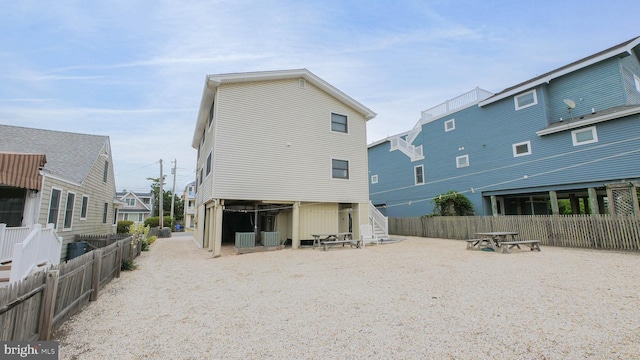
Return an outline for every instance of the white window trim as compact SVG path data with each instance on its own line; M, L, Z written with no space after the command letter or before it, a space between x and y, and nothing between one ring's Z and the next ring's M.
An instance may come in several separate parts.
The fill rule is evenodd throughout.
M57 225L59 221L63 191L61 188L54 187L52 186L49 194L49 198L50 198L47 214L47 224L48 222L51 214L52 196L53 191L56 190L60 192L60 197L58 203L58 213L55 220L54 226L57 230Z
M469 155L467 154L468 155L457 156L456 159L456 167L459 168L468 167L470 163L469 162ZM460 162L461 159L465 159L465 164L461 165Z
M82 196L82 200L80 204L81 205L80 210L79 220L86 220L89 212L89 196L84 194ZM83 204L85 197L86 199L86 210L85 217L82 217L82 202Z
M451 119L444 122L445 132L449 132L450 131L455 130L455 119ZM447 124L452 124L451 128L449 128L448 129Z
M537 93L536 89L532 89L532 90L514 96L514 100L515 108L516 111L522 109L538 104ZM519 98L532 93L534 101L532 103L522 106L519 107L518 102L518 98Z
M414 184L417 185L423 185L425 182L425 176L424 169L424 165L417 165L415 166L414 167ZM422 176L422 182L418 182L417 175L417 169L420 168L421 168Z
M343 181L350 181L351 177L350 164L350 160L348 159L331 158L329 164L330 171L329 175L332 180ZM337 177L333 177L333 160L346 161L347 163L347 178Z
M372 175L371 178L371 183L373 184L377 184L378 182L378 175Z
M330 113L329 121L330 120L329 124L330 126L329 130L333 133L347 135L349 134L349 116L338 112L332 111ZM332 123L333 125L332 116L334 114L346 117L346 132L339 131L333 130Z
M63 230L68 231L72 230L73 222L73 218L75 211L75 203L77 196L76 192L67 191L67 195L65 198L65 209L63 219ZM67 206L68 198L70 194L73 194L74 198L72 205L71 216L70 226L69 227L65 227L67 211Z
M582 128L575 130L574 129L571 133L572 138L573 146L577 146L594 143L598 142L598 138L597 131L595 126L591 126L593 127ZM593 135L593 140L578 142L577 137L577 133L585 132L587 131L591 131Z
M639 92L640 92L640 77L636 76L638 75L633 74L634 81L636 90Z
M531 142L530 141L526 141L524 142L516 143L512 145L513 152L513 156L516 157L530 155L532 152L531 146ZM517 152L517 147L522 145L527 145L527 152L519 154Z

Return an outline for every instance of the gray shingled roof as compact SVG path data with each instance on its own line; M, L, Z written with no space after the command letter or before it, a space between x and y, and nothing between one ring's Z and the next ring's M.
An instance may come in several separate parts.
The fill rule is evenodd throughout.
M4 125L0 125L0 151L45 154L48 161L43 170L57 177L78 183L80 183L85 179L94 163L109 140L108 136L82 134Z

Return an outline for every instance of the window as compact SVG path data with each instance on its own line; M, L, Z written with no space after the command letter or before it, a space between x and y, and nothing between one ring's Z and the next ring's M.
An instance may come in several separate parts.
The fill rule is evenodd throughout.
M371 183L374 184L378 183L378 175L372 175L371 178Z
M414 175L415 185L419 185L424 184L424 170L423 165L418 165L414 167Z
M54 228L58 228L57 227L58 214L60 205L61 197L61 190L52 188L51 193L48 218L47 224L54 224Z
M572 136L573 145L576 146L581 145L598 142L598 138L595 126L586 128L575 130L571 132Z
M531 154L531 146L530 141L526 141L526 142L517 143L512 145L513 149L513 156L516 157L520 156L529 155Z
M203 131L201 141L201 145L204 145L205 141L206 133L206 129L203 129Z
M143 204L148 205L150 204L150 198L142 198L142 200Z
M211 107L210 107L208 123L208 127L211 127L213 121L214 115L214 104L216 104L212 101Z
M460 168L469 166L469 156L467 155L462 155L464 156L460 156L456 157L456 162L457 168Z
M107 183L108 175L109 163L106 159L105 162L103 176L103 182Z
M131 198L127 198L125 199L126 205L127 207L131 207L135 206L135 199Z
M113 214L113 223L111 224L116 225L117 225L117 218L118 212L118 208L114 207Z
M104 203L103 218L103 223L107 223L108 209L108 203Z
M143 222L144 220L144 214L138 214L138 218L137 222Z
M348 131L347 120L347 116L334 113L332 113L331 116L331 130L337 132L347 133Z
M123 213L123 220L125 221L129 220L129 213Z
M72 225L73 215L74 210L75 194L68 191L67 198L65 212L64 220L63 225L63 229L71 229Z
M515 105L515 109L518 110L531 106L536 105L537 103L537 94L535 89L516 96L514 97Z
M203 170L205 169L201 168L200 171L200 179L199 184L201 185L203 181Z
M342 160L332 159L332 178L341 179L349 179L349 165L348 161L344 160Z
M638 77L638 76L634 74L633 76L634 78L635 87L638 92L640 92L640 77Z
M82 196L81 212L80 216L80 220L86 220L87 218L88 203L89 197L85 195Z
M445 132L447 132L455 129L455 119L449 119L451 120L447 120L444 124L445 128Z
M210 174L211 170L211 163L212 153L209 153L208 157L207 158L206 167L206 171L207 177Z

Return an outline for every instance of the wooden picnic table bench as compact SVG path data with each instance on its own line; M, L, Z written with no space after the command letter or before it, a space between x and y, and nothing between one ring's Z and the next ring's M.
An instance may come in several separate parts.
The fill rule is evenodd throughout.
M500 247L502 248L502 252L505 253L511 253L511 249L516 246L519 250L520 249L520 245L527 245L530 249L532 251L534 250L541 251L539 244L540 244L540 240L521 240L517 241L506 241L500 242Z
M323 251L327 251L329 247L339 244L345 245L346 244L350 244L351 247L361 248L361 240L357 239L358 240L351 239L348 239L344 240L334 240L322 241L321 244L323 247Z
M490 239L486 238L481 238L479 239L470 239L464 240L467 242L467 246L466 249L468 250L476 248L477 245L478 249L484 243L488 243Z

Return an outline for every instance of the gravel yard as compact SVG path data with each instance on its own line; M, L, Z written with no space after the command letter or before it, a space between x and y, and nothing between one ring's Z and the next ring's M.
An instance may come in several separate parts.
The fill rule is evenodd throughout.
M409 237L398 243L356 249L335 247L327 251L307 248L232 256L230 248L223 248L223 257L212 259L210 253L195 246L189 234L180 233L169 239L160 239L137 259L138 270L123 273L103 289L98 300L70 319L54 335L54 340L60 341L60 359L586 359L640 359L640 254L550 247L542 246L542 252L518 251L508 254L466 250L464 241Z

